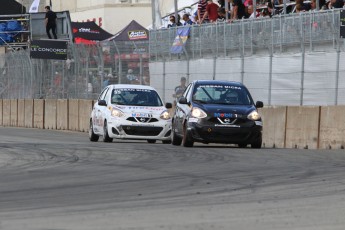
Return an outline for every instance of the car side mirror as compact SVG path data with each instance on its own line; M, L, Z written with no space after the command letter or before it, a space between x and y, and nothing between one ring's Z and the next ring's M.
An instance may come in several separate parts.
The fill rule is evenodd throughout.
M256 108L263 108L264 106L263 102L261 101L257 101L256 104Z
M188 104L187 99L185 97L181 97L178 102L181 104Z
M172 107L172 103L166 103L165 106L167 109L171 109Z
M107 106L107 104L105 100L99 100L98 103L99 106Z

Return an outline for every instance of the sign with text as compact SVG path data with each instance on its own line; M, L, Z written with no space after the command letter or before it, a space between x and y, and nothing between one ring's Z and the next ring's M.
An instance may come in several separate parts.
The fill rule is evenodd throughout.
M345 38L345 11L343 10L341 10L340 13L340 36L341 38Z
M34 40L31 42L30 51L30 57L36 59L50 59L63 60L67 60L67 47L68 43L67 41L51 40Z

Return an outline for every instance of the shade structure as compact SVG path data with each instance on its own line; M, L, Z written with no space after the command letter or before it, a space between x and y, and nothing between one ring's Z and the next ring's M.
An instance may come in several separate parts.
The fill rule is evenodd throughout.
M148 40L149 38L149 34L147 29L134 20L132 20L129 24L120 31L111 37L104 40L110 41L114 40L115 41L139 41Z
M73 35L75 43L91 44L95 44L98 41L102 41L109 38L113 36L113 35L104 30L95 23L96 22L90 21L92 22L73 22L71 23Z

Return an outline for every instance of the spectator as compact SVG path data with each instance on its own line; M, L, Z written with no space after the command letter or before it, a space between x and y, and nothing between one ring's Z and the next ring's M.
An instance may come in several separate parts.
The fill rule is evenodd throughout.
M54 37L54 39L57 39L56 30L56 21L57 17L55 12L51 11L50 6L45 6L46 13L45 16L45 20L46 32L50 40L51 39L52 39L50 32L51 29Z
M238 19L243 19L241 18L245 17L245 7L243 3L242 4L242 0L233 0L232 7L233 5L233 8L231 14L231 18L230 22L231 22Z
M198 22L201 23L201 19L202 21L203 17L205 22L208 21L208 18L204 18L204 13L205 15L207 5L207 1L205 0L199 0L198 5L198 9L197 14Z
M246 18L250 19L254 19L255 17L254 8L253 10L253 5L249 5L247 8L247 11Z
M220 6L220 8L225 8L225 0L218 0L218 2Z
M133 70L132 69L128 69L128 73L126 77L130 84L136 84L138 81L137 77L133 74Z
M188 14L184 14L182 18L184 21L184 25L183 23L184 26L188 25L192 25L193 23L194 22L190 19L190 15Z
M330 9L343 8L344 4L344 1L342 0L330 0L330 2L328 4L328 8Z
M208 16L209 21L212 22L216 22L218 18L218 10L219 6L217 4L213 3L213 0L207 0L206 12L205 13L201 21L200 20L200 25Z
M176 98L176 101L182 96L187 86L186 85L186 79L185 77L181 77L180 81L180 85L175 87L175 91L174 89L175 93L173 95L174 98Z
M301 4L296 4L295 8L295 12L298 13L304 12L303 8Z
M226 19L226 11L225 9L220 7L219 9L218 7L218 17L217 21L225 21ZM231 17L229 13L228 15L228 19Z
M273 2L268 2L267 7L268 12L270 17L275 16L273 15L278 15L279 13L280 12L276 9L274 7L272 3Z
M296 4L294 9L293 12L298 12L296 13L307 11L311 10L310 9L310 5L307 4L302 1L304 0L296 0Z
M172 27L181 26L182 26L182 23L180 21L180 17L178 14L178 20L176 24L176 19L174 15L170 15L170 20L171 24L168 25L168 28Z
M253 5L253 0L245 0L243 3L246 8L250 5Z

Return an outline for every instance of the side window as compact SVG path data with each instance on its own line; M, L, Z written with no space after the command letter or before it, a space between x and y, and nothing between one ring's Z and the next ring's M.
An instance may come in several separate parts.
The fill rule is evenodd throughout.
M108 87L104 89L100 95L98 99L99 100L104 100L105 96L105 95L107 92L109 88L110 87Z
M187 98L188 101L188 94L190 90L192 84L189 84L186 89L184 93L183 92L183 97Z
M112 91L112 90L108 90L106 93L105 98L104 96L104 101L105 99L107 103L108 103L111 97ZM107 88L109 89L109 87Z
M191 100L192 95L193 91L192 83L191 85L190 83L188 90L187 92L186 90L186 97L188 102L192 101Z

